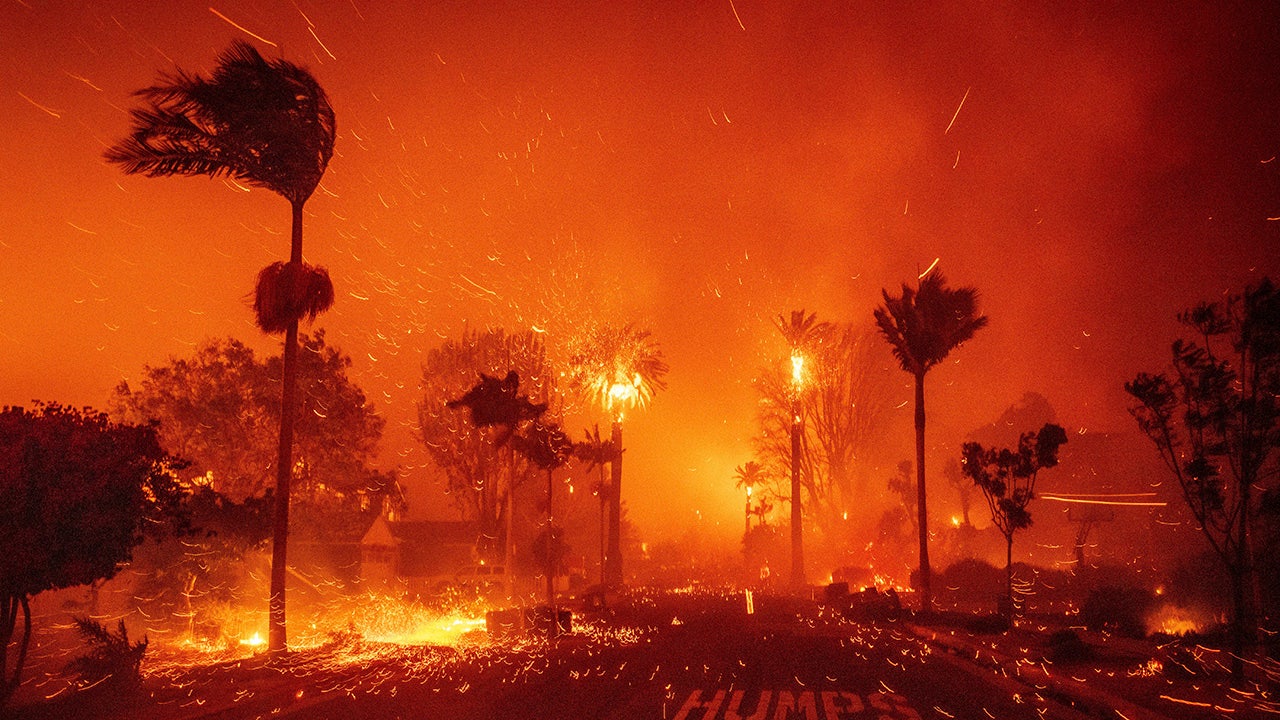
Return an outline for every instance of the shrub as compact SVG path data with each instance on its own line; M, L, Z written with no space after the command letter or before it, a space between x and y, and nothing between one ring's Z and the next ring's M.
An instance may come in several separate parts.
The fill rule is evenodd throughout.
M1046 642L1046 659L1054 663L1063 662L1078 662L1090 660L1094 655L1092 648L1080 638L1076 632L1070 629L1062 629L1051 634Z
M940 585L940 589L954 593L958 599L975 600L989 602L997 595L1003 593L1005 586L1005 572L1003 568L998 568L982 560L967 558L948 566L935 581L934 585Z
M1146 590L1132 587L1104 586L1091 591L1082 605L1080 618L1089 629L1099 631L1106 631L1133 638L1141 638L1146 636L1145 618L1153 602L1153 596Z
M986 614L982 615L970 615L964 623L965 629L974 634L999 634L1008 631L1012 625L1008 616L998 614Z
M66 667L65 671L78 677L81 686L91 686L99 683L116 688L138 686L141 681L140 667L148 642L147 638L131 644L123 619L119 621L117 633L112 633L102 624L90 618L75 618L76 630L90 646L89 653L70 662Z

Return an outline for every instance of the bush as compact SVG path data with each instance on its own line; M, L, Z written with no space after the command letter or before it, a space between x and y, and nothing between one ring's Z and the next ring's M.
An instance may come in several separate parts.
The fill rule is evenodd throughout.
M1090 660L1094 655L1092 648L1080 638L1075 631L1068 629L1062 629L1051 634L1046 642L1046 659L1054 663L1063 662L1080 662Z
M1011 626L1010 620L1007 616L999 614L985 614L983 615L969 615L964 623L964 628L974 634L1000 634L1008 631Z
M89 618L75 618L76 630L90 646L89 653L70 662L65 668L65 672L76 675L81 686L92 686L100 684L114 688L135 687L141 683L140 667L148 642L147 638L133 644L129 640L124 622L120 620L117 632L113 633L100 623Z
M1147 635L1145 618L1153 603L1154 599L1151 593L1141 588L1113 586L1104 586L1091 591L1082 605L1080 618L1089 629L1097 631L1106 631L1133 638L1143 638Z
M1003 568L998 568L982 560L968 558L957 562L949 566L940 575L935 576L934 585L935 592L941 591L955 594L956 599L989 602L996 596L1004 593L1006 576Z

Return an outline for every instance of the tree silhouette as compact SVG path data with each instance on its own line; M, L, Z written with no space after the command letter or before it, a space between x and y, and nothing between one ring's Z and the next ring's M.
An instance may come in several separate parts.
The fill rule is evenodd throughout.
M912 477L912 462L908 460L902 460L897 465L897 472L887 480L886 488L898 497L904 512L910 521L911 529L918 534L918 515L919 487Z
M0 688L0 707L18 686L31 634L30 597L44 591L83 585L114 576L147 534L157 537L188 530L182 505L185 495L175 474L185 463L163 452L154 423L135 425L112 423L104 413L69 408L55 404L37 404L32 412L20 407L0 408ZM18 645L12 673L7 670L11 640ZM19 614L23 617L23 637L19 643L14 636Z
M815 313L806 314L804 310L791 311L789 318L780 314L774 322L789 346L792 369L792 378L790 398L790 421L789 425L791 469L791 547L792 553L791 582L794 587L802 587L805 582L803 543L803 509L801 487L803 420L801 405L801 392L804 377L803 366L807 355L812 355L812 350L830 330L830 323L817 322Z
M1124 387L1138 402L1129 409L1180 485L1185 501L1230 578L1232 672L1237 681L1243 677L1243 653L1257 637L1257 573L1251 534L1256 512L1254 492L1275 495L1280 442L1280 290L1267 278L1219 302L1202 303L1177 317L1198 339L1172 342L1172 373L1140 373Z
M574 445L574 453L577 458L587 463L588 470L593 467L598 469L599 477L595 490L600 506L600 525L599 530L600 552L601 584L605 581L604 574L606 551L606 531L605 527L607 502L610 496L608 483L605 478L605 465L617 461L621 454L621 449L610 440L601 437L599 426L595 425L591 431L585 431L585 440Z
M564 548L561 533L557 531L553 511L554 489L553 475L555 470L566 464L573 455L574 444L558 424L544 422L536 417L524 431L512 437L511 441L517 451L523 454L535 465L546 472L547 486L546 515L546 528L538 545L543 556L547 595L547 600L552 615L551 635L558 635L559 625L557 618L554 588L554 579L561 562Z
M499 433L496 445L506 445L512 481L508 486L507 498L504 566L507 573L509 588L513 575L514 546L513 541L515 456L520 437L517 433L522 423L539 420L547 408L547 403L534 404L524 395L519 394L519 375L515 370L511 370L501 379L481 373L479 382L460 397L446 402L446 408L468 408L473 425L478 428L498 428ZM525 442L522 454L531 458L551 462L547 455L548 449L535 442Z
M1068 441L1063 427L1047 422L1040 430L1022 433L1016 449L986 448L975 442L966 442L962 447L962 471L983 493L987 501L993 523L1006 539L1006 575L1007 587L1005 615L1011 618L1014 608L1011 548L1014 534L1019 530L1030 527L1032 519L1027 507L1034 498L1035 484L1040 470L1057 466L1059 448Z
M285 60L266 61L249 43L237 41L218 58L218 65L209 78L180 71L137 93L148 104L131 112L134 133L105 152L107 161L121 165L126 173L155 177L181 175L227 176L273 191L290 202L292 215L290 262L271 264L259 274L254 303L257 321L264 332L285 334L277 472L270 597L269 650L275 655L287 650L285 586L296 377L298 321L305 315L312 319L332 305L334 292L326 270L304 264L302 250L303 207L321 180L334 151L335 115L323 88L307 70Z
M988 323L986 316L978 314L976 289L969 287L949 289L940 270L934 269L919 280L915 289L903 283L901 295L896 297L882 290L884 305L874 311L876 323L889 344L902 369L915 378L915 420L920 574L921 610L926 613L932 611L931 573L928 551L927 507L925 461L925 410L924 379L929 370L946 358L950 351L970 338Z
M595 400L612 417L611 442L616 448L622 449L622 423L625 411L628 407L644 406L658 390L665 389L665 378L668 368L661 351L649 332L629 324L620 328L607 325L598 327L585 334L578 350L571 355L572 384L581 395ZM620 451L611 463L610 513L605 575L606 584L621 585L623 578L621 550L622 518L621 496L622 456Z
M763 522L763 513L759 511L767 506L770 510L772 506L764 497L758 497L757 506L758 510L753 510L752 500L758 486L762 485L765 479L763 466L758 462L753 460L736 467L734 473L735 487L745 490L744 523L744 543L746 539L746 535L750 533L750 517L754 514L760 514Z
M448 402L461 399L475 389L478 377L487 376L500 386L505 375L514 369L524 390L559 406L559 395L555 383L556 374L548 364L541 334L530 331L512 334L495 327L480 333L469 331L430 350L423 361L421 381L422 397L418 409L418 435L429 456L445 475L448 497L465 518L478 522L477 550L482 558L500 565L504 562L506 514L511 494L528 476L526 459L511 454L507 444L510 428L490 424L497 418L489 416L482 406L477 426L468 407L455 403L451 409Z
M850 324L832 324L819 343L814 343L804 358L800 408L802 433L800 479L806 517L829 533L860 510L860 501L870 489L863 456L885 430L884 415L890 406L888 349L869 325L860 327ZM753 381L759 398L757 409L759 433L754 440L755 457L763 464L770 482L781 481L783 486L789 485L791 427L794 417L791 406L795 391L791 361L774 358ZM779 487L775 497L788 498L789 490Z

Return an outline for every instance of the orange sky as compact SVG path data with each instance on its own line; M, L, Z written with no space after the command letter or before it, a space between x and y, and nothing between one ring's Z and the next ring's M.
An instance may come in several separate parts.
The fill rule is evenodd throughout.
M327 90L337 113L340 137L323 186L307 205L305 255L333 275L339 302L319 323L354 360L356 377L390 422L385 457L419 479L426 456L411 438L420 361L426 351L467 324L565 331L586 316L649 326L668 356L670 388L628 421L626 498L643 530L673 533L698 515L736 531L741 511L731 468L749 459L755 401L748 381L761 364L784 351L771 318L801 307L830 320L867 322L880 296L938 258L952 284L978 286L991 325L930 376L930 438L942 453L1032 389L1046 395L1071 429L1131 429L1121 384L1138 370L1162 367L1178 309L1280 270L1280 122L1280 18L1232 16L1215 3L1178 3L1151 15L1113 3L948 3L891 15L882 3L655 2L649 3L188 2L154 3L6 0L0 17L0 404L45 399L103 407L114 384L212 337L233 335L266 352L276 346L257 332L245 301L258 268L287 254L288 206L280 197L213 179L126 177L100 160L103 147L127 132L131 92L176 67L206 73L229 42L256 34L260 51L307 65ZM904 432L881 450L889 469L912 439ZM420 486L410 497L424 513L439 500Z

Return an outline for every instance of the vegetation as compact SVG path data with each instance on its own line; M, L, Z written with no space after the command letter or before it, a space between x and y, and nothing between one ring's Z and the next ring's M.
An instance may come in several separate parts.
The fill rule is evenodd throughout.
M606 550L605 546L607 534L606 527L608 500L611 494L609 484L605 476L605 465L618 461L622 450L610 440L602 438L599 427L595 425L591 431L584 431L585 439L574 445L574 456L585 463L588 470L594 468L598 471L598 479L593 488L593 493L599 500L599 534L600 542L599 553L600 565L602 573L605 566Z
M825 533L833 533L847 515L856 515L865 505L864 500L872 490L866 470L861 470L871 449L882 435L891 387L885 361L889 357L883 346L872 343L873 331L864 327L835 323L826 325L822 341L812 344L803 364L804 383L800 391L801 434L799 479L806 517ZM768 482L762 490L767 490L777 499L789 498L791 414L791 399L795 395L790 360L764 367L754 382L760 401L758 408L759 433L755 442L755 455Z
M465 518L476 520L479 527L477 550L488 561L503 561L508 512L512 505L511 493L530 476L528 460L501 450L514 428L503 425L501 414L479 406L479 415L472 413L470 402L459 402L476 389L477 380L486 375L501 385L502 377L514 371L517 381L544 401L549 418L558 418L561 402L553 371L548 363L542 336L531 331L511 335L498 328L479 333L466 331L459 340L449 340L428 353L422 365L423 397L418 406L419 436L436 466L443 472L450 500Z
M544 422L535 418L523 431L512 439L515 449L526 457L537 467L546 472L547 486L545 526L535 542L534 554L541 562L545 575L548 603L551 607L555 608L554 579L560 572L566 549L563 540L563 531L557 527L553 513L554 489L554 471L563 466L573 457L574 444L558 424ZM557 627L552 626L553 635L557 632Z
M139 92L147 104L130 112L135 127L131 136L105 151L106 160L121 165L125 172L153 177L181 175L228 176L279 194L290 202L292 215L290 262L271 264L259 274L254 303L257 322L266 333L285 333L274 519L270 603L269 647L274 654L286 651L285 589L293 432L298 352L298 322L304 315L312 319L332 305L334 292L326 270L303 263L302 244L303 207L320 182L334 151L335 114L322 87L308 71L285 60L267 61L247 42L236 41L221 57L210 78L178 72Z
M571 355L570 364L571 386L579 396L594 401L612 418L611 442L619 450L611 463L611 482L609 486L610 515L604 576L606 584L619 585L623 579L622 550L622 512L621 492L622 470L622 421L627 408L647 405L656 392L666 388L665 378L668 368L661 350L649 331L628 324L620 328L604 324L589 331Z
M986 498L992 521L1006 539L1006 592L1004 614L1011 615L1015 608L1013 583L1012 548L1014 533L1031 526L1033 520L1027 508L1035 496L1035 485L1040 470L1057 466L1059 448L1068 441L1064 429L1056 424L1046 423L1039 431L1022 433L1017 448L985 448L976 442L966 442L962 449L962 466L964 475L972 480Z
M1150 592L1139 588L1114 585L1104 585L1089 592L1081 606L1080 619L1086 627L1092 630L1113 632L1126 637L1141 638L1147 635L1145 618L1153 603L1153 598Z
M882 290L884 305L874 311L875 320L901 367L915 378L915 420L918 509L919 565L921 609L925 614L932 611L931 573L928 550L927 500L925 464L925 404L924 383L926 374L949 355L950 351L970 338L987 324L987 318L977 312L977 290L971 287L949 289L940 270L935 269L919 279L916 289L903 283L901 295L895 297Z
M1171 345L1172 372L1140 373L1124 387L1137 402L1130 410L1142 431L1150 438L1182 490L1185 501L1230 578L1232 655L1232 672L1237 679L1243 676L1243 657L1247 646L1255 642L1258 630L1257 573L1253 534L1261 503L1277 495L1277 463L1280 459L1280 291L1268 278L1220 301L1205 302L1179 314L1178 318L1195 339L1177 339Z
M803 437L803 415L801 409L801 393L804 382L803 366L811 348L820 343L830 328L829 323L816 323L816 315L799 310L791 312L789 318L780 315L775 323L789 346L792 374L788 397L788 435L790 439L790 491L789 495L791 511L791 584L798 588L805 584L805 568L803 548L803 507L801 487L801 472Z
M104 685L115 689L135 687L141 683L141 665L148 643L147 638L136 642L131 642L123 619L119 621L117 631L113 633L102 624L90 618L75 618L76 632L86 641L90 648L88 653L73 660L66 667L66 672L76 675L80 686L95 686Z
M172 358L166 365L146 366L137 382L118 384L113 399L112 415L133 422L157 419L162 447L189 460L195 485L209 488L233 504L262 498L271 490L276 448L269 430L280 425L277 391L282 373L281 356L261 358L236 339L205 342L190 358ZM294 425L297 431L292 486L295 533L312 540L357 542L386 502L401 503L400 489L393 475L374 468L386 420L376 413L361 388L348 377L352 359L326 342L325 333L320 329L313 335L301 334Z
M77 410L54 404L37 404L33 410L9 406L0 411L0 546L5 551L0 554L0 705L17 689L31 634L30 597L42 591L83 585L114 576L147 532L155 537L187 530L181 506L184 495L175 473L185 464L162 450L154 423L135 425L113 423L102 413L89 409ZM19 614L23 619L22 640L14 638ZM11 644L17 653L11 672L7 670Z

